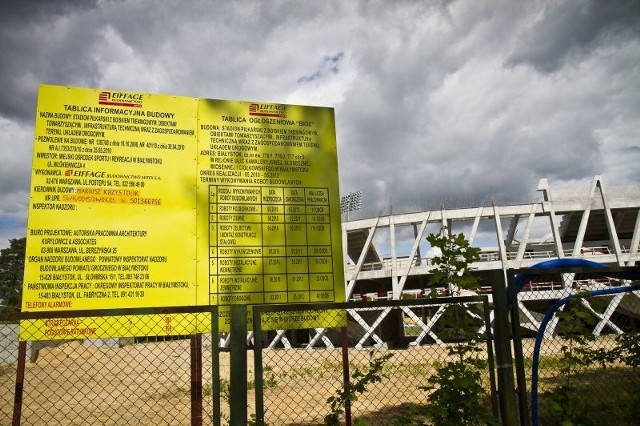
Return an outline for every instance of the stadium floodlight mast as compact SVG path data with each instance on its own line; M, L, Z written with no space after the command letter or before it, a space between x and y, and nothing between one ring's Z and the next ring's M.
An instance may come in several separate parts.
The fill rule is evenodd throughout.
M340 202L340 209L342 214L346 213L346 220L349 221L349 212L360 209L362 205L362 199L363 191L359 191L350 193L341 197Z

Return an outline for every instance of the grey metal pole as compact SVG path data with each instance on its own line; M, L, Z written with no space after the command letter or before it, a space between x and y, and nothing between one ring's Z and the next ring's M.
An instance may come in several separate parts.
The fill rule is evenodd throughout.
M255 424L257 426L264 426L264 394L262 345L261 313L258 306L253 306L253 322L254 344L254 360L255 382L255 409L256 413Z
M190 337L191 374L191 426L202 426L202 344L202 336L200 332Z
M220 369L219 356L220 352L219 343L219 324L218 309L217 305L211 306L211 333L212 381L212 407L213 417L212 422L214 426L221 426L221 397L220 374Z
M489 301L486 296L483 301L483 309L485 325L486 326L485 333L488 359L489 375L491 390L492 414L493 412L494 417L499 418L500 414L499 409L500 405L498 397L495 368L495 355L493 345L493 331L491 326Z
M230 426L242 426L246 425L247 419L247 355L246 351L247 319L247 309L246 305L231 305L230 344Z
M498 395L500 404L501 424L510 426L519 424L519 417L517 411L516 397L513 373L514 375L513 363L509 330L509 311L507 303L507 296L505 283L506 279L504 271L495 271L492 275L492 289L494 309L494 338L496 354L497 367Z
M511 322L513 341L513 346L515 361L516 381L517 385L519 409L520 424L525 426L531 424L529 417L529 413L527 387L524 362L524 355L522 345L522 338L520 330L520 322L518 301L515 283L515 270L508 270L508 291L511 316Z
M26 363L27 341L20 341L18 344L18 363L16 373L16 378L14 400L13 415L12 426L19 426L21 423L22 408L24 384L24 379Z
M348 348L349 343L348 338L347 327L341 327L341 349L343 369L343 387L346 388L350 387L349 355ZM345 402L345 426L351 426L352 424L351 405L350 400L347 399Z

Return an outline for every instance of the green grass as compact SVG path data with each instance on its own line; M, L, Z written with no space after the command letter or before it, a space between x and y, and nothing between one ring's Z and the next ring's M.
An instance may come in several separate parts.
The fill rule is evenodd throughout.
M567 383L567 378L561 377L546 378L541 383L545 389L539 395L539 415L541 424L561 424L567 420L571 422L565 424L601 425L605 424L625 426L637 425L636 421L640 416L640 371L631 368L615 367L617 368L595 369L572 375ZM568 384L573 389L571 398L559 405L554 399L554 391ZM572 413L573 418L562 418L557 409Z

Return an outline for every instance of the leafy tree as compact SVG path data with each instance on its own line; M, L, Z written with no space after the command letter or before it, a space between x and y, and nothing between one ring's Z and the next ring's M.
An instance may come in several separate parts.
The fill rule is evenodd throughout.
M439 250L440 254L433 258L432 263L435 267L432 271L431 284L439 287L447 287L451 296L459 296L463 290L468 290L476 288L478 284L478 278L471 273L471 264L479 259L480 249L472 246L462 233L450 235L447 228L443 227L439 234L430 234L427 238L432 247ZM479 340L476 332L484 323L478 306L471 306L456 303L448 307L439 322L439 327L443 328L439 333L441 337L454 341L469 340Z
M617 347L613 352L614 358L622 360L627 365L634 368L640 367L640 333L628 333L630 332L616 336Z
M433 273L431 280L433 284L447 287L452 295L458 295L460 290L473 288L477 283L477 278L470 273L470 264L478 260L480 256L480 249L472 246L462 233L449 235L447 227L443 227L439 234L430 234L427 239L433 248L438 248L441 254L433 258L432 262L435 267Z
M324 417L325 425L332 426L336 426L340 425L340 417L345 413L345 409L347 402L351 403L358 400L358 396L365 393L369 384L381 382L386 376L383 370L386 363L394 354L387 353L375 358L375 352L371 352L369 365L362 368L356 367L352 374L350 383L346 384L344 388L337 391L337 395L329 397L326 402L330 404L331 409L330 413ZM356 424L363 424L356 420Z
M448 322L447 327L457 343L447 348L449 355L458 359L447 362L436 368L436 374L428 378L428 385L418 388L429 392L426 412L435 426L460 424L471 425L495 424L495 421L484 404L486 393L483 377L486 373L487 362L482 357L479 345L483 337L478 335L478 327L482 322L480 313L473 313L474 307L461 303L454 303L447 309L453 313L449 318L441 318ZM469 242L462 233L450 235L444 226L439 234L430 234L427 238L432 247L440 249L441 254L433 258L434 267L431 284L447 287L453 296L460 295L461 290L468 290L477 286L478 280L471 272L471 264L479 259L480 248L471 247Z
M10 239L10 247L0 250L0 298L2 306L0 309L8 312L20 310L21 295L25 260L26 238L20 238L16 239Z
M428 378L429 386L419 387L420 390L433 391L428 395L429 405L426 410L434 425L481 425L494 424L494 420L484 404L486 393L482 378L486 371L487 363L475 354L478 348L472 346L468 346L472 352L459 354L464 358L459 360L448 362L436 369L436 374Z
M559 370L560 374L558 386L541 393L546 404L541 411L546 423L565 425L590 425L597 424L590 412L588 400L577 379L577 374L592 362L595 361L605 366L608 357L602 353L592 351L589 346L591 342L595 341L595 336L588 331L594 324L594 320L591 314L582 307L578 299L568 301L563 310L556 311L556 316L562 321L563 341L560 348L562 355L559 359Z

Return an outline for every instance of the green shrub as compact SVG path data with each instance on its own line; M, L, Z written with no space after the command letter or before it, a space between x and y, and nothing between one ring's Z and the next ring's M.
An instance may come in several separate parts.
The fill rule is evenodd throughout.
M324 418L325 424L329 426L340 426L340 418L345 412L345 407L348 401L349 404L358 399L358 395L363 394L366 390L368 385L372 383L380 382L385 375L383 372L384 367L387 362L393 355L389 353L376 358L374 352L371 352L369 365L364 368L355 368L354 372L352 373L350 383L339 389L336 395L328 398L326 402L330 404L330 413Z
M428 396L428 404L426 412L435 426L456 425L482 425L491 424L494 420L484 403L488 396L483 385L483 377L486 373L487 362L477 357L478 348L471 342L467 342L454 345L448 349L450 355L454 355L458 357L457 361L448 362L436 368L436 374L428 378L429 385L419 388L431 392Z

